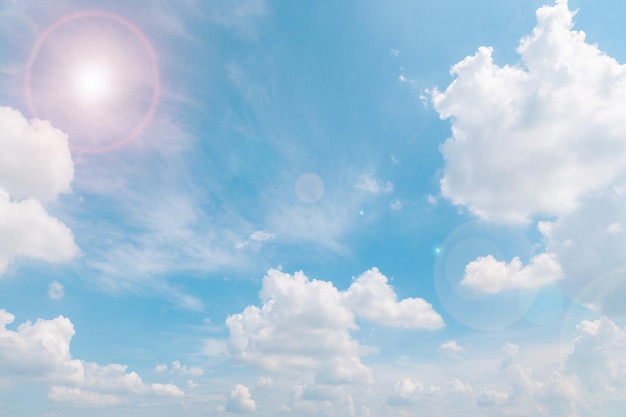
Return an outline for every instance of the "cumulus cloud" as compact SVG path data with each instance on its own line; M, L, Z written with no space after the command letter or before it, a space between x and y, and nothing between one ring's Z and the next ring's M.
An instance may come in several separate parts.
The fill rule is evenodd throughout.
M451 73L457 77L444 91L435 90L432 95L433 105L442 118L452 120L452 136L441 147L445 163L440 192L455 204L466 206L482 219L522 223L537 215L562 216L575 210L585 195L608 187L626 173L626 122L623 117L626 107L626 67L604 53L595 45L586 42L584 32L573 30L573 12L568 9L567 1L561 0L554 5L542 7L537 12L537 24L532 34L522 39L517 49L521 59L517 65L498 66L493 61L491 48L483 47L453 67Z
M494 294L507 290L513 289L538 288L562 278L562 272L560 264L553 254L543 253L532 258L529 264L523 267L520 258L516 257L509 263L498 261L491 255L480 257L466 265L464 276L460 284L481 293Z
M49 284L48 291L48 295L50 299L54 300L58 300L64 297L65 296L64 291L64 286L57 281L55 280Z
M373 380L371 370L361 363L361 357L368 349L358 343L349 333L358 328L355 322L355 315L392 327L437 329L443 326L443 321L427 302L421 299L411 298L399 301L394 291L387 283L387 278L374 268L357 278L347 290L339 291L330 281L310 280L301 272L290 275L277 270L269 270L263 281L260 297L262 306L249 306L241 313L229 316L226 321L230 334L229 347L231 355L240 361L266 369L276 371L293 369L314 371L318 381L331 384L342 383L370 384Z
M358 342L351 337L350 331L357 328L354 315L347 307L343 301L339 291L329 282L309 279L301 272L291 275L272 269L265 276L260 294L262 306L249 306L241 313L229 316L226 321L230 334L230 351L233 357L245 363L274 371L293 369L314 371L319 379L337 383L351 382L360 383L372 383L372 373L360 360L361 347Z
M70 320L62 316L49 320L38 319L35 323L29 321L19 325L16 331L6 329L6 326L14 321L15 316L4 310L0 310L0 375L0 379L7 377L11 379L33 379L80 383L84 378L84 368L82 362L71 357L70 352L70 342L75 332Z
M440 315L434 311L431 304L420 298L409 298L398 301L397 296L384 275L376 268L373 268L358 277L342 295L350 309L360 317L392 327L401 328L421 328L434 330L444 326L444 322Z
M112 394L101 394L101 393L63 386L53 385L49 390L48 395L48 399L55 402L66 403L79 407L102 407L118 405L127 402L126 398Z
M48 122L39 120L27 121L21 113L8 107L0 107L0 136L2 140L0 144L0 275L4 272L12 261L21 258L32 258L49 262L61 262L69 260L78 254L78 249L74 242L71 230L57 219L49 215L41 202L54 200L59 194L69 192L74 171L66 134L53 127Z
M226 407L226 411L235 412L250 412L256 410L256 406L255 402L251 397L249 389L245 386L240 384L236 384L232 389L230 393Z

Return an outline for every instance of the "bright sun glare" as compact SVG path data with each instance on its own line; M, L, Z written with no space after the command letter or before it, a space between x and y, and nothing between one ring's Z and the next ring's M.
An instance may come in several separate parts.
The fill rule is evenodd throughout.
M75 76L75 83L76 91L81 99L88 102L99 102L111 95L112 91L111 73L107 66L99 64L88 64L80 67L78 69Z

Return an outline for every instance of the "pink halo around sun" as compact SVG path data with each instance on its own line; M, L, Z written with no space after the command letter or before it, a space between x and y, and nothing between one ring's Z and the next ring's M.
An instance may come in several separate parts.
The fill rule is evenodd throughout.
M152 72L152 92L149 105L142 118L129 134L109 144L100 146L82 146L70 143L70 149L77 152L94 154L107 152L121 148L135 139L146 127L150 122L154 114L159 101L161 91L159 65L156 54L150 42L140 30L130 22L122 17L113 13L99 10L85 10L68 15L56 21L41 33L30 52L26 66L24 79L26 103L31 114L34 118L40 118L33 94L31 83L32 75L32 68L44 44L53 33L68 23L87 18L99 18L108 20L126 28L134 35L143 47L149 58Z

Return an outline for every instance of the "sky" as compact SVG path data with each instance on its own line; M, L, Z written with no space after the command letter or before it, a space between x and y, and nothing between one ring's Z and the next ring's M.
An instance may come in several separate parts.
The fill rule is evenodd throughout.
M626 3L595 0L356 1L184 0L178 1L0 0L0 417L146 416L513 417L621 417L626 406L626 211L626 29L622 21Z

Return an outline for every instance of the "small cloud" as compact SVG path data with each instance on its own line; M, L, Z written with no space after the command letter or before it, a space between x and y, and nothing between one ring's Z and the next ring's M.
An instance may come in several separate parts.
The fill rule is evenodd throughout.
M403 206L401 201L399 200L393 200L390 204L390 208L395 211L397 211L401 210Z
M48 295L50 299L54 300L58 300L64 297L65 296L64 291L64 286L57 281L55 280L49 284L48 291Z
M390 51L389 51L392 56L397 57L399 56L400 52L399 50L395 49L390 49Z
M202 350L202 354L210 357L214 357L218 358L227 356L228 352L228 348L226 340L218 339L207 339L204 343Z
M170 383L166 384L153 383L151 387L152 392L159 396L172 397L179 398L184 396L184 392L179 388L175 385Z
M193 379L188 379L186 382L187 387L191 389L194 388L198 387L199 385L192 380Z
M251 397L249 389L243 385L237 383L232 389L230 393L229 398L225 410L232 412L250 412L256 410L256 406L255 402Z
M618 223L613 223L607 227L606 231L611 234L616 234L622 231L622 228L620 224Z
M368 192L372 194L389 193L393 191L393 183L389 181L383 182L370 176L361 176L355 187L357 189Z
M259 248L263 243L273 240L275 238L275 234L264 231L255 231L245 240L239 242L235 245L236 249L242 249L251 246Z
M391 156L390 154L390 159L391 163L395 165L399 163L399 159L393 154Z
M457 343L456 341L452 340L451 340L439 346L439 351L444 352L453 352L458 353L464 351L464 348Z
M166 371L167 371L168 367L166 364L160 364L155 367L155 371L158 373L162 373Z
M273 387L273 380L271 377L267 376L262 376L257 379L256 386L258 388L265 389L269 389Z
M437 197L433 195L429 194L426 197L426 201L433 206L435 206L437 205L439 201Z

